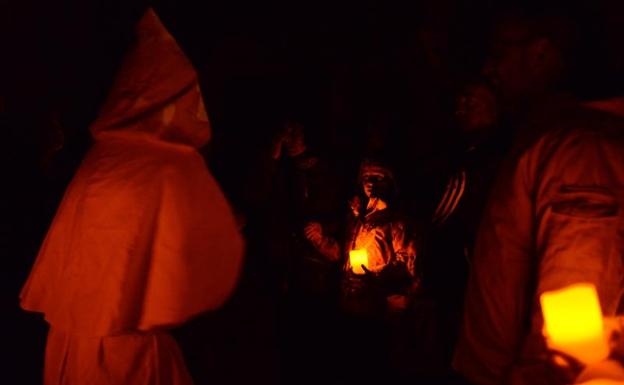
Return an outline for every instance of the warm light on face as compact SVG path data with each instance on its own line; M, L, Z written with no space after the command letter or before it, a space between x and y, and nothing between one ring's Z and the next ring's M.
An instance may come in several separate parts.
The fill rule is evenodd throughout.
M610 354L604 334L602 314L596 290L592 284L580 283L562 289L543 293L540 298L544 322L544 333L548 341L549 347L567 354L586 364L594 363L604 359Z
M365 273L364 269L362 267L363 264L368 269L368 255L366 249L358 249L349 251L349 258L351 267L354 274L361 275Z

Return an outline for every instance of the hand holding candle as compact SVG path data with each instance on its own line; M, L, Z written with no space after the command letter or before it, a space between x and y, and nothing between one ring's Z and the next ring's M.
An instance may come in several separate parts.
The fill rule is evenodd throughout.
M349 251L349 259L351 267L353 273L357 275L361 275L366 274L362 266L368 268L368 252L364 249L357 249Z

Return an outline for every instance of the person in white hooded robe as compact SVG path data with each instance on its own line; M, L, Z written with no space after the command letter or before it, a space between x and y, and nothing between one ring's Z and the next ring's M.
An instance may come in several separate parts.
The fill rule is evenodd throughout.
M148 9L137 25L135 42L124 60L107 99L90 129L94 142L66 191L20 297L22 309L43 313L50 326L45 357L44 380L45 385L76 384L105 385L164 384L193 384L179 349L166 330L204 312L216 309L225 302L236 284L242 260L243 243L229 205L197 150L209 141L211 131L194 68L152 9Z

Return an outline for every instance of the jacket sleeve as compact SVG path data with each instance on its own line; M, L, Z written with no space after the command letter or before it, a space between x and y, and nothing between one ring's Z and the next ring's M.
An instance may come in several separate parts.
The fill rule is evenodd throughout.
M574 283L585 282L595 284L604 316L610 316L616 314L623 287L622 280L624 268L622 258L623 232L622 223L622 187L624 183L624 142L622 137L615 137L595 132L578 132L561 139L547 137L526 160L524 166L529 180L537 181L531 190L534 195L534 223L536 266L537 276L531 314L530 332L523 342L520 355L511 372L510 383L515 384L537 384L536 379L543 379L544 383L555 383L563 381L548 360L546 343L542 333L543 320L539 300L540 295L547 291L559 289Z
M406 225L402 222L398 222L392 226L392 243L396 258L398 262L404 264L411 277L415 279L418 278L418 273L416 267L417 252L416 241L407 230Z
M323 236L319 244L314 245L318 252L328 259L329 261L336 262L340 260L342 254L342 250L338 241L333 238L329 236Z

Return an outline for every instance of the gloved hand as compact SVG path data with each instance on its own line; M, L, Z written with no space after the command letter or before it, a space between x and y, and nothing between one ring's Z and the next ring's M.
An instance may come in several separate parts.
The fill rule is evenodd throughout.
M323 232L322 225L317 222L310 222L305 226L304 230L304 234L307 240L311 242L314 246L319 247L322 245L323 237Z
M555 383L564 383L568 384L574 382L574 380L584 368L583 364L573 357L565 353L551 349L547 353L547 359L551 364L551 369L548 373L554 384Z
M624 384L624 368L617 360L606 360L598 363L587 366L577 377L575 383L580 384L591 384L595 383L602 384L617 384L621 385Z
M362 204L360 197L356 195L350 200L349 201L349 206L354 217L359 217L361 212Z
M609 358L603 361L585 366L577 377L575 383L586 384L624 384L624 317L604 317L605 334L608 335L609 341L610 354Z

